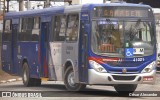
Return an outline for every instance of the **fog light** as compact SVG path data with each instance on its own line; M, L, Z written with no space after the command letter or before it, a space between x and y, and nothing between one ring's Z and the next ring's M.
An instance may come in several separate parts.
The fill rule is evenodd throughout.
M157 61L157 65L160 65L160 61Z

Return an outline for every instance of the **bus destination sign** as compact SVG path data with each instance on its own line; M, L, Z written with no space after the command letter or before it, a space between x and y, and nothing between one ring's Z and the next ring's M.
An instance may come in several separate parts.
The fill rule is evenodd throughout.
M96 17L148 17L148 12L152 10L148 9L143 9L145 8L142 9L138 8L140 9L127 7L125 8L124 6L123 8L119 7L96 7L94 8L94 12L93 16Z

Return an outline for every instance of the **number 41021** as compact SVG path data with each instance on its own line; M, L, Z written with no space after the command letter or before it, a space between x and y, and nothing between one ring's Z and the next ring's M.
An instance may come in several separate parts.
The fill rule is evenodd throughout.
M146 59L142 58L135 58L132 60L136 62L139 61L144 61Z

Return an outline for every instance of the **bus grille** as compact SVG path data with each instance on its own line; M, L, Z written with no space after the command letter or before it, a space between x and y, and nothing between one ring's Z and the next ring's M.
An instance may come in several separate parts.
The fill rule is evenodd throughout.
M136 76L122 76L112 75L115 81L116 80L134 80Z
M110 70L107 72L114 74L124 74L122 71L123 70ZM136 74L140 72L137 70L127 70L127 72L125 74Z

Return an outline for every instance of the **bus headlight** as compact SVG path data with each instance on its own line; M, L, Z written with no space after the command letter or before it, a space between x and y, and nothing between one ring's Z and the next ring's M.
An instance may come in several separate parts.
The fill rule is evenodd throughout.
M160 65L160 61L158 59L157 64L158 65Z
M146 66L142 71L142 73L150 73L154 68L156 64L156 62L154 60L153 62Z
M92 60L89 60L89 64L90 64L92 68L95 68L93 69L97 71L98 72L102 72L100 73L107 72L101 65L96 62Z

